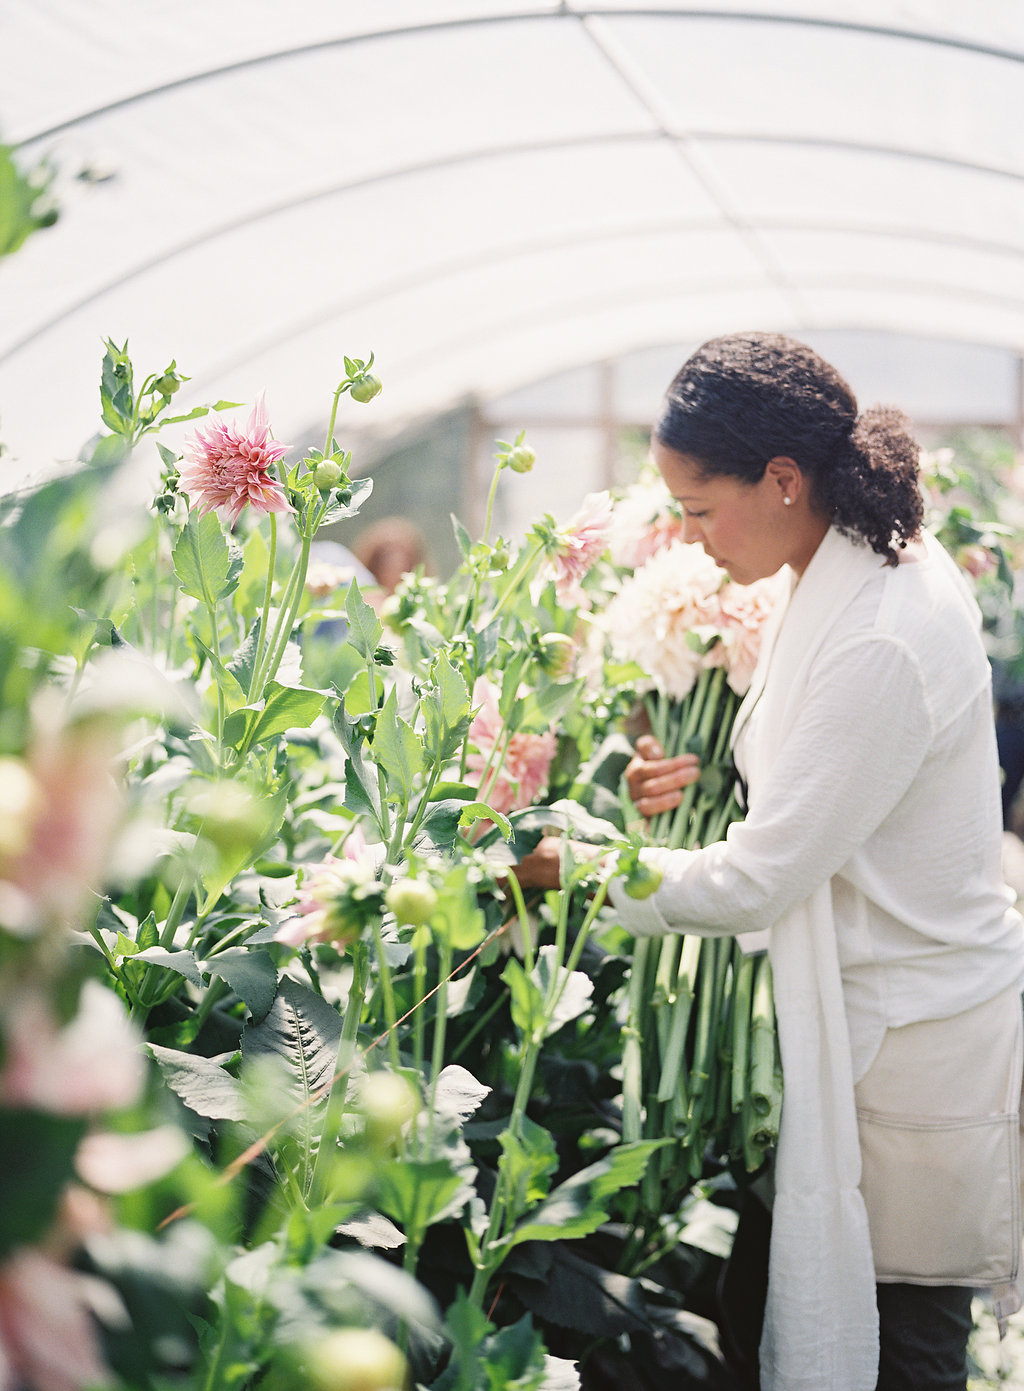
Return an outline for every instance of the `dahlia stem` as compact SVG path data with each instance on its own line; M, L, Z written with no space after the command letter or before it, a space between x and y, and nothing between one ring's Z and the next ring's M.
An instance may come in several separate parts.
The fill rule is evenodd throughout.
M277 532L276 513L270 513L270 544L266 583L263 604L260 611L255 654L249 688L247 695L247 703L251 704L255 696L257 677L263 660L267 618L271 603L274 577L276 568L276 558L278 537Z

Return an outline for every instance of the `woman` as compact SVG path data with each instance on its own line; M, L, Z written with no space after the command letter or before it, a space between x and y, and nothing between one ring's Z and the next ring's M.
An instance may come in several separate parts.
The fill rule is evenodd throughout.
M723 842L695 851L644 850L664 878L650 899L634 901L612 880L611 898L632 933L769 934L786 1093L776 1163L768 1295L760 1362L764 1391L964 1391L972 1288L998 1286L998 1312L1012 1311L1020 1253L1019 1115L1024 937L1000 870L1001 815L989 676L976 606L951 560L922 530L916 447L897 412L877 409L858 416L855 398L837 372L805 346L777 335L750 333L711 340L690 358L673 381L653 433L652 456L685 514L687 534L742 584L788 569L791 591L766 639L753 685L736 720L733 757L748 793L748 813ZM674 805L700 771L691 757L664 759L652 742L639 744L628 778L637 809L649 816ZM548 883L559 843L548 839L516 871L522 883Z

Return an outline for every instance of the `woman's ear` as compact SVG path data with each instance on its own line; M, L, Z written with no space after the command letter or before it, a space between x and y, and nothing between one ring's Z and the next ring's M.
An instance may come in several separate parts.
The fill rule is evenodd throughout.
M765 477L773 490L777 490L780 498L786 506L791 506L803 498L806 492L806 482L803 472L795 461L787 456L775 456L766 464Z

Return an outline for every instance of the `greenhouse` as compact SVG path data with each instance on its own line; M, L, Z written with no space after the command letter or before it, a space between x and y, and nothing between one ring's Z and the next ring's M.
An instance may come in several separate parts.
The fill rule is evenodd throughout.
M1024 1385L1019 1126L1024 870L1024 142L1024 12L1014 0L714 0L700 5L529 0L246 0L0 0L0 1150L0 1391L679 1391L859 1391Z

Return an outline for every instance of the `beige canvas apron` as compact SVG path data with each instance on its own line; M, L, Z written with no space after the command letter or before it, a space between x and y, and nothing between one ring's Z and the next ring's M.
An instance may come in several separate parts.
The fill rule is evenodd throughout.
M985 1286L1012 1283L1019 1275L1022 1230L1020 1109L1022 1060L1021 996L1015 987L959 1015L888 1030L876 1060L854 1089L863 1162L861 1188L867 1209L877 1280L884 1282Z

